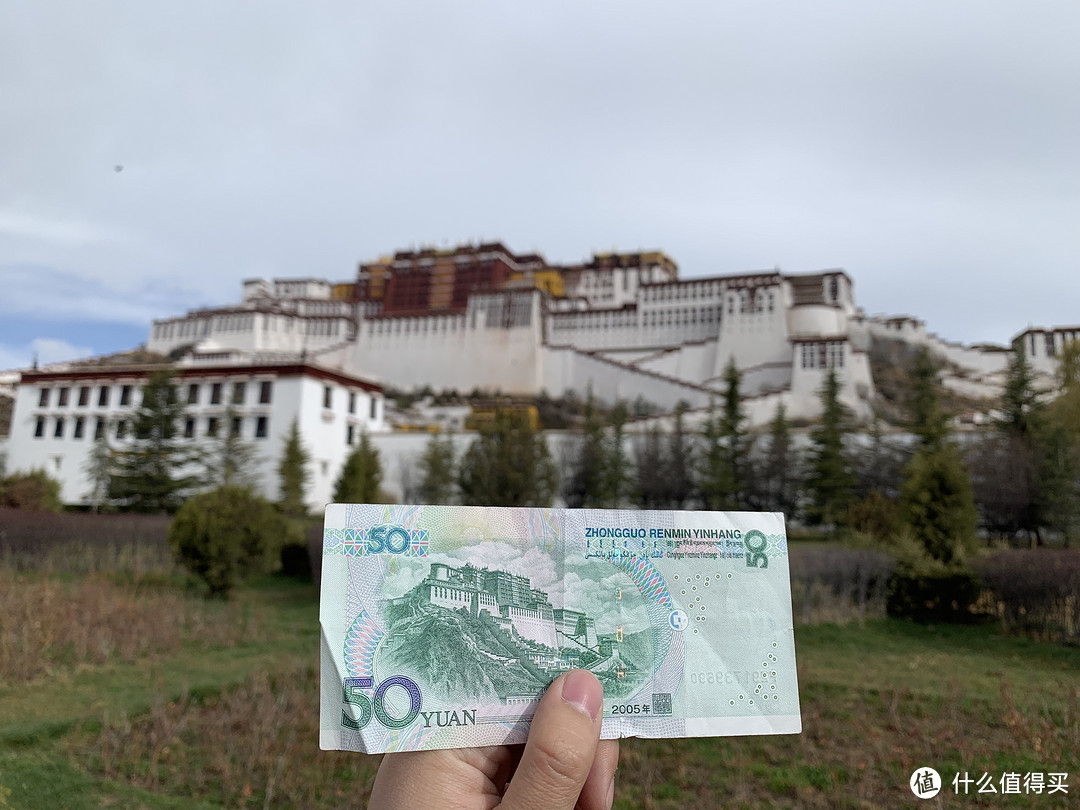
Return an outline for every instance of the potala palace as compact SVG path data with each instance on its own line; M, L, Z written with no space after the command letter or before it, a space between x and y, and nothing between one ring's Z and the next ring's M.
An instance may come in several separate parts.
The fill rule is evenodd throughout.
M253 358L268 354L300 354L352 374L375 377L396 388L483 389L521 396L591 391L605 401L641 397L668 409L681 400L702 408L721 389L724 369L731 359L740 370L751 423L765 423L782 403L792 418L815 418L819 407L817 394L826 369L834 369L842 382L844 402L860 417L869 417L874 385L867 354L874 336L927 345L950 364L946 382L972 396L992 396L999 388L1009 355L1007 347L954 345L927 333L922 322L910 317L868 317L856 306L852 279L841 269L794 275L771 271L680 280L675 262L661 252L595 255L588 263L555 267L536 254L515 254L499 242L446 250L403 251L360 267L355 281L336 283L320 279L245 280L239 305L196 311L154 323L147 348L165 354L191 347L200 352L234 352ZM1066 340L1080 336L1077 327L1024 332L1029 357L1038 371L1052 373L1054 356Z
M962 346L939 339L914 317L867 316L856 304L853 279L841 269L795 274L772 271L680 279L675 262L661 252L596 254L586 264L552 265L536 254L515 254L500 243L404 251L360 266L353 280L309 279L245 280L238 304L201 309L154 322L144 351L20 372L12 383L14 407L7 449L7 470L44 468L63 482L63 499L72 504L86 499L85 463L95 435L123 443L137 389L151 371L166 364L176 372L190 412L182 434L195 441L227 430L256 442L268 471L275 470L285 432L295 418L315 455L312 504L327 503L342 462L361 431L386 434L383 388L481 390L517 397L591 392L604 401L643 399L667 411L683 400L699 412L719 396L729 361L741 371L745 407L751 426L767 424L781 404L792 420L813 420L820 411L818 393L827 370L834 369L842 385L841 399L859 419L870 420L876 391L869 358L873 342L890 339L927 347L944 362L944 383L966 397L993 399L1000 391L1011 350L995 345ZM1018 335L1036 372L1048 381L1064 342L1080 338L1080 326L1026 330Z

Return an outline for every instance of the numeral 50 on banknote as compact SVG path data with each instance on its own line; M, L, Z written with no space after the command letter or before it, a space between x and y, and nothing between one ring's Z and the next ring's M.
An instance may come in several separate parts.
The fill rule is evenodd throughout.
M366 727L373 717L384 727L390 729L398 729L405 728L417 718L422 706L422 696L418 685L410 678L398 675L390 677L383 681L374 689L374 693L369 697L366 691L372 689L374 682L373 677L355 677L343 679L343 703L356 707L360 716L353 718L343 709L341 716L341 722L344 727L357 731ZM394 717L386 708L386 697L388 690L395 686L400 687L406 693L409 704L408 712L399 717Z

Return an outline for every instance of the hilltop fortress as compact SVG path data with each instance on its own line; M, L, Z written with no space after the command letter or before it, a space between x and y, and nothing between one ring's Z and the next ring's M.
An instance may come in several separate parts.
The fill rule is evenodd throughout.
M474 618L484 613L506 632L553 650L571 645L583 649L597 648L598 644L593 618L578 611L554 608L545 592L532 587L529 578L501 571L474 567L467 564L459 569L434 562L425 580L413 590L427 603L452 610L466 609Z
M783 403L790 418L814 418L820 410L817 394L827 369L834 369L842 384L841 400L860 418L869 418L875 389L868 354L875 337L926 345L947 362L946 383L969 397L991 396L1000 390L1009 350L999 346L962 346L941 341L911 317L868 317L856 305L852 277L838 269L801 274L770 271L680 280L676 263L662 252L598 254L585 264L551 266L538 254L516 254L498 242L451 249L404 250L360 267L354 281L335 283L322 279L246 280L239 305L190 311L185 315L153 322L148 349L166 354L193 345L200 354L295 355L357 375L372 375L397 388L484 389L519 396L591 391L602 400L643 398L667 409L682 401L701 408L722 389L724 369L732 359L742 373L742 387L751 424L764 424ZM1019 335L1037 372L1052 373L1055 354L1066 340L1080 338L1080 328L1031 329Z

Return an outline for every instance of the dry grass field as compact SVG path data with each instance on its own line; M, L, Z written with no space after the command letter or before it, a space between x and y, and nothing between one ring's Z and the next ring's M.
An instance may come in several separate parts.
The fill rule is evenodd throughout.
M148 541L139 541L139 560L122 548L99 544L94 561L40 554L48 565L29 565L32 555L0 559L0 808L364 808L378 758L318 751L318 604L313 584L266 576L226 602L205 601ZM884 618L873 558L853 558L867 583L865 591L796 580L796 615L812 623L795 628L804 729L800 736L623 742L616 808L860 808L910 806L909 776L916 767L934 766L950 783L954 774L1068 773L1069 794L954 796L951 783L932 806L1069 808L1080 801L1080 647L1002 635L996 626L928 626ZM843 561L834 553L823 567L833 571Z

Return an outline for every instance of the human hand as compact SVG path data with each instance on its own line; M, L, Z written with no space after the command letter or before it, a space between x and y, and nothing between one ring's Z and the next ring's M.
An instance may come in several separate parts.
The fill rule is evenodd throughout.
M604 689L594 675L584 670L572 670L555 679L537 706L526 745L424 751L388 754L382 760L371 795L369 810L568 810L610 810L619 751L618 740L600 741Z

